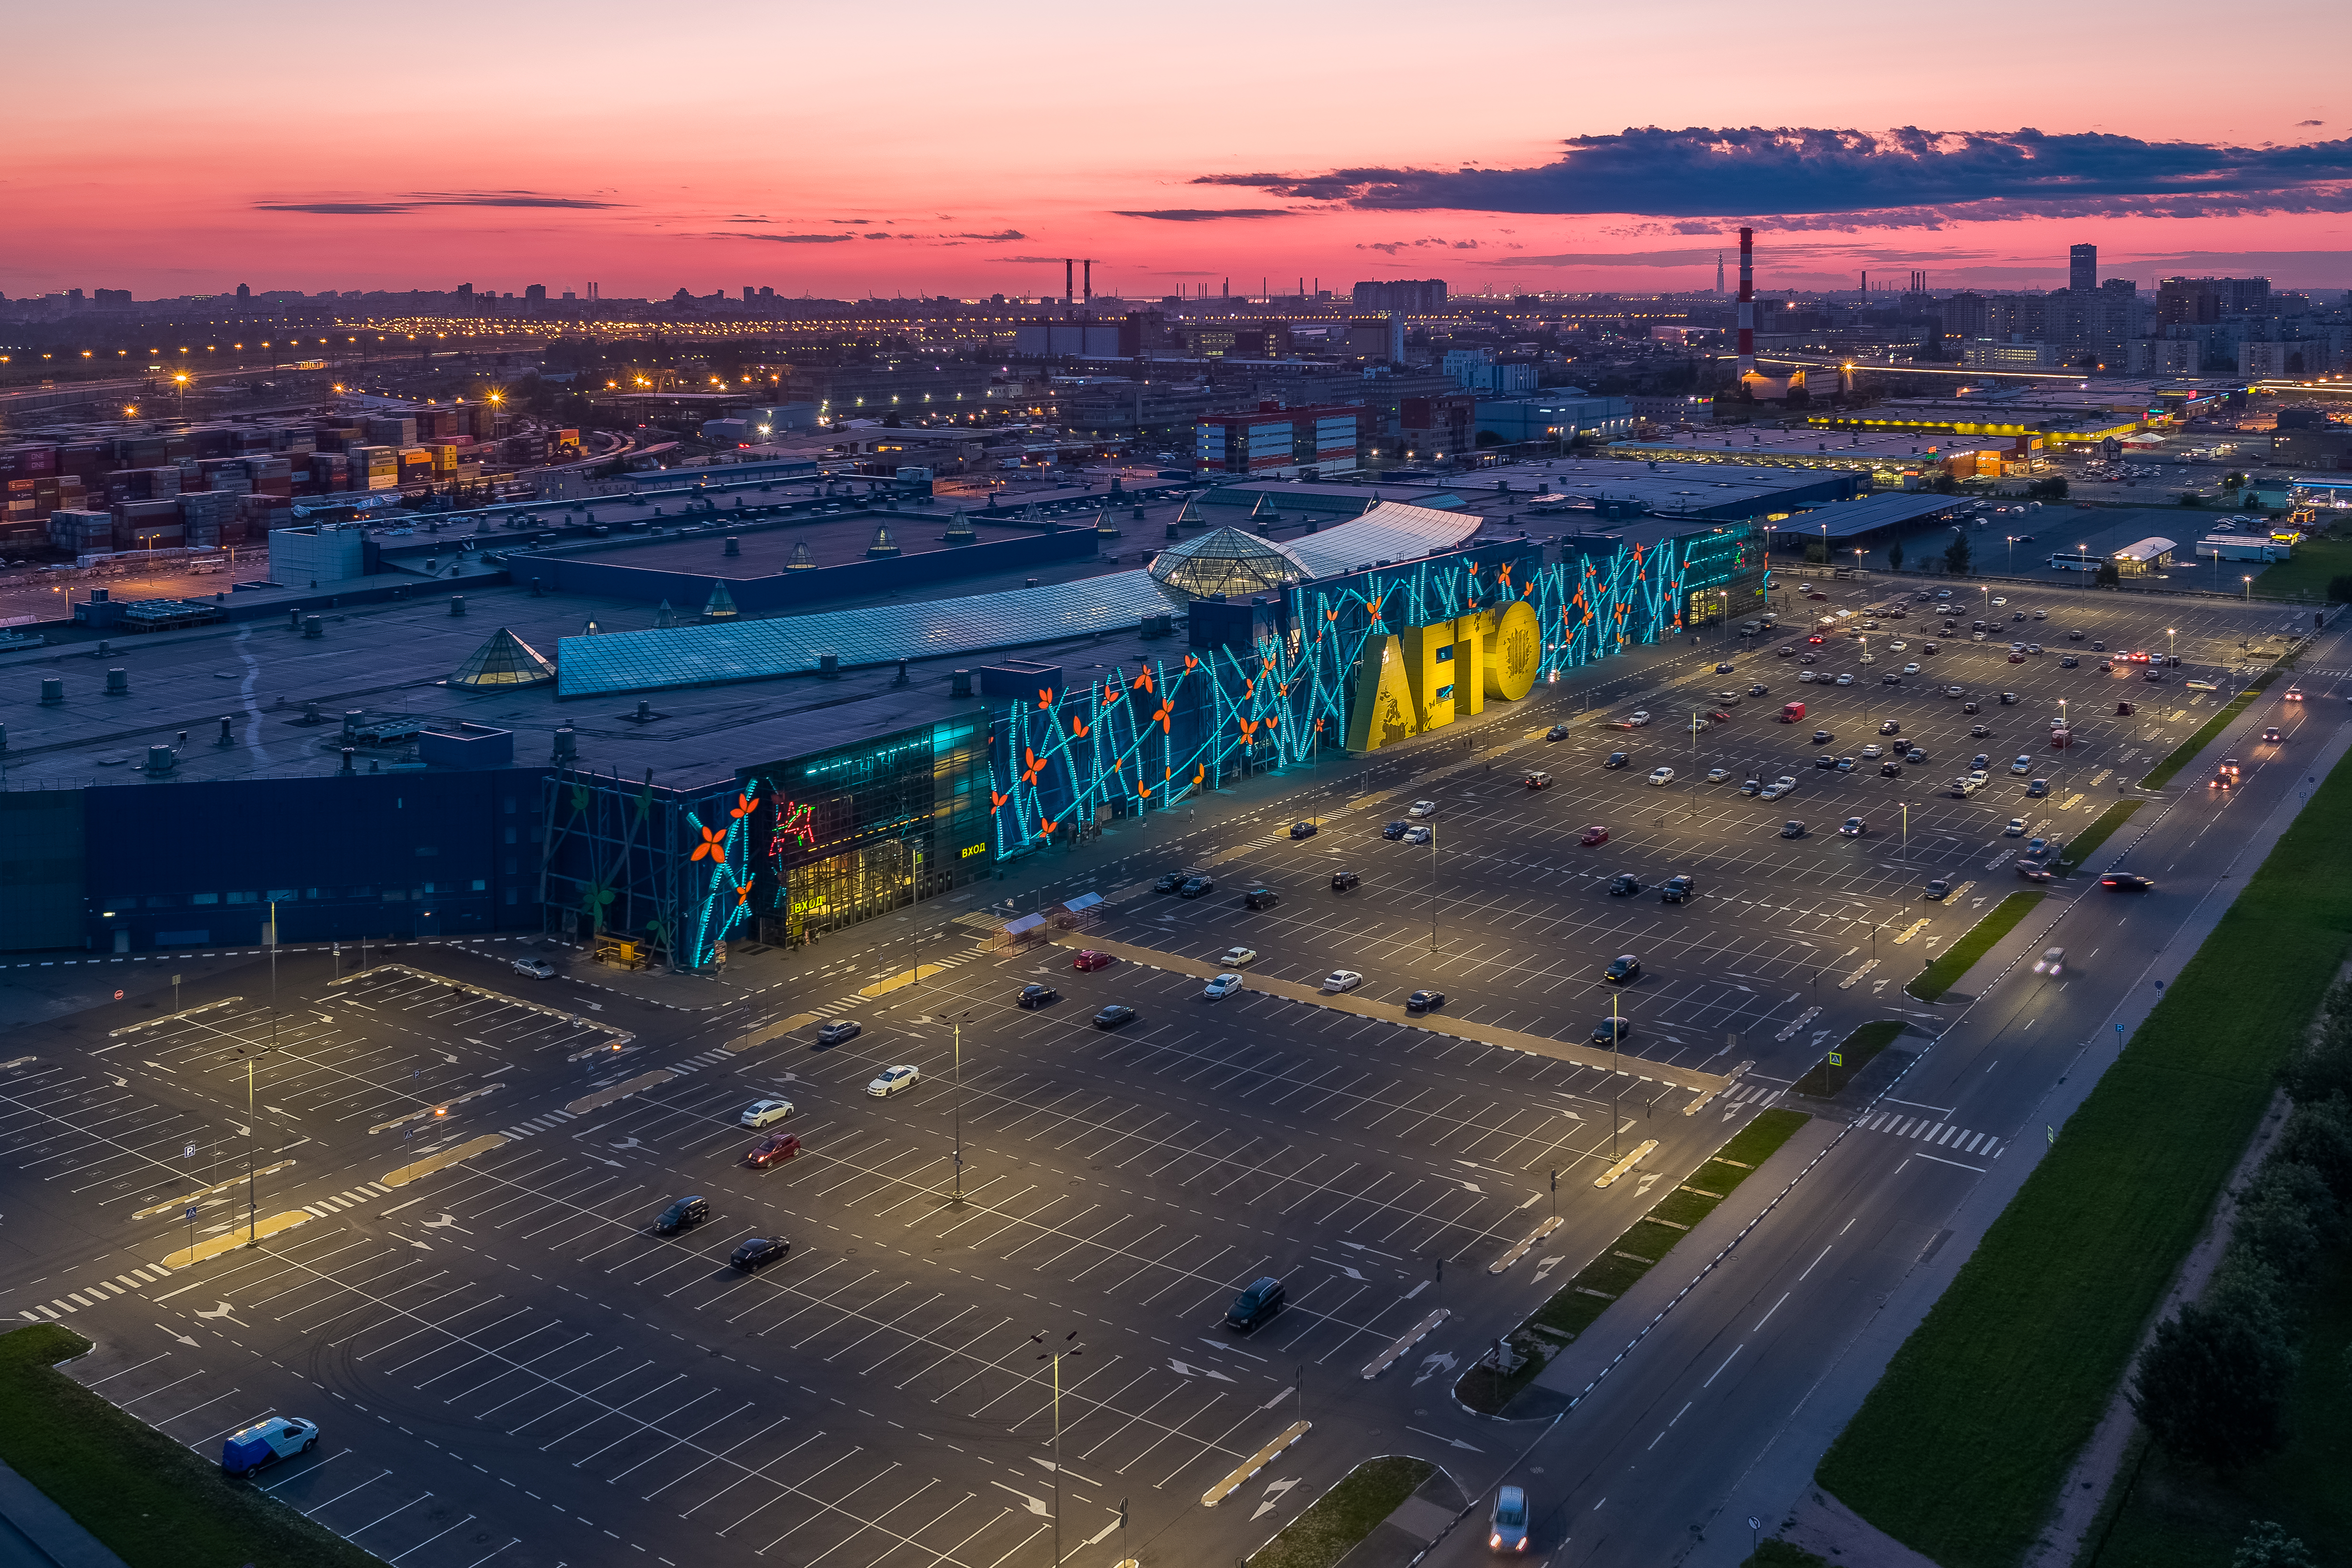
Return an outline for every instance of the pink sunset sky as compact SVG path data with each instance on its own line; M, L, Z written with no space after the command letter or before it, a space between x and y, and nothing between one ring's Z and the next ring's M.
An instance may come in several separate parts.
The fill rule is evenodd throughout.
M1457 290L1704 288L1740 221L1758 226L1762 287L1853 287L1857 271L1992 288L2063 285L2067 246L2096 242L2105 275L2264 272L2282 287L2352 287L2352 92L2330 85L2352 33L2341 1L2123 7L1994 4L1924 11L1716 3L1604 6L1502 0L1462 10L1368 1L1127 7L1065 4L651 9L601 0L383 16L268 0L217 9L133 0L99 15L47 6L13 21L9 150L0 160L0 292L129 287L141 298L234 288L601 287L613 298L761 286L821 296L1058 292L1063 256L1094 256L1097 289L1137 296L1379 277L1444 277Z

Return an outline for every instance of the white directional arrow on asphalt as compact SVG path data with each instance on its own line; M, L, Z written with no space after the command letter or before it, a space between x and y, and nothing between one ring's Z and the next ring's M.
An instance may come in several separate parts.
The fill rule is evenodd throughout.
M1439 1434L1407 1426L1406 1429L1434 1438L1456 1449L1475 1453L1483 1450L1458 1438L1446 1437Z
M213 1310L196 1310L195 1316L205 1319L230 1319L234 1310L232 1303L221 1300Z
M1020 1491L1016 1489L1001 1482L992 1482L996 1486L1021 1499L1026 1511L1034 1516L1044 1518L1052 1516L1049 1505L1043 1500Z
M454 1216L445 1210L436 1218L421 1221L424 1228L453 1228L463 1229L463 1227L457 1227Z
M1412 1382L1415 1387L1441 1371L1450 1372L1456 1364L1456 1357L1450 1353L1433 1353L1424 1358L1421 1372Z
M1267 1484L1264 1500L1251 1516L1253 1521L1274 1510L1286 1492L1300 1483L1294 1479L1271 1480Z
M160 1330L184 1344L194 1347L200 1343L192 1337L184 1335L160 1324L155 1324Z
M1213 1368L1192 1366L1171 1357L1170 1361L1171 1369L1181 1375L1190 1376L1202 1375L1230 1383L1236 1382L1233 1378Z

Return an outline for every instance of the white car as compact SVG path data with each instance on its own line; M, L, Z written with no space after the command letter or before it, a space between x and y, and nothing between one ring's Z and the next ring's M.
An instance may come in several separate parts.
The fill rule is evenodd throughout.
M534 956L514 959L509 967L518 974L539 979L551 979L557 977L557 971L553 966L543 958Z
M1891 651L1899 653L1907 651L1908 644L1906 641L1898 639L1889 644Z
M795 1111L793 1103L781 1099L763 1099L753 1103L743 1111L739 1119L740 1126L755 1128L766 1127L789 1116Z
M1995 607L2005 607L2009 601L2003 596L1993 596L1990 600L1990 604Z
M1711 784L1721 783L1732 778L1731 770L1726 768L1718 767L1711 769L1706 776L1706 781Z
M2063 973L2065 949L2059 946L2047 948L2042 956L2032 967L2033 972L2055 977Z
M1879 760L1884 755L1884 748L1876 743L1865 744L1860 754L1862 760Z
M1339 969L1327 976L1321 984L1320 989L1326 994L1336 994L1349 991L1361 985L1363 977L1360 973L1343 969Z
M1221 999L1244 988L1244 977L1237 973L1222 973L1213 977L1204 988L1203 996L1210 999Z
M1902 673L1906 675L1915 675L1921 673L1921 665L1916 662L1906 664Z
M1765 800L1776 800L1790 791L1787 787L1778 783L1765 785L1759 794L1759 798Z
M1245 967L1255 960L1258 956L1256 950L1240 946L1234 946L1219 956L1215 961L1223 969L1238 969Z
M1653 786L1660 786L1669 783L1675 776L1674 768L1662 765L1653 769L1647 777L1647 783Z
M1783 775L1778 777L1774 782L1785 792L1793 790L1797 787L1799 780L1794 775Z
M2003 831L2005 836L2014 838L2024 836L2027 827L2026 820L2021 818L2011 818L2007 823Z
M1801 684L1811 684L1822 678L1818 672L1808 669L1799 671L1798 679Z
M919 1082L919 1069L912 1064L902 1064L888 1067L869 1082L866 1092L872 1097L887 1097Z
M1645 710L1637 710L1625 721L1628 727L1640 727L1647 726L1651 721L1651 715Z
M1852 686L1854 678L1851 673L1841 673L1836 676L1834 684L1840 686Z
M1407 817L1414 819L1424 819L1435 815L1439 810L1438 803L1433 800L1420 800L1412 803L1408 810Z

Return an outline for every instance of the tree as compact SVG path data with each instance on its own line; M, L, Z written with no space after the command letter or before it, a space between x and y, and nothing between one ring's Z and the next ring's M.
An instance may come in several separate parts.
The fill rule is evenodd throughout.
M1889 570L1893 571L1900 571L1906 555L1899 537L1890 540L1886 549L1886 555Z
M2275 1521L2262 1521L2245 1539L2233 1555L2231 1568L2316 1568L2315 1559L2300 1539L2288 1537L2281 1525Z
M2232 1279L2218 1282L2206 1301L2188 1303L2176 1317L2158 1324L2154 1340L2140 1353L2127 1398L2155 1441L2171 1456L2226 1471L2276 1451L2284 1443L2286 1400L2300 1360L2273 1306L2277 1282L2257 1265L2231 1271Z
M1825 542L1819 538L1811 538L1807 541L1805 551L1805 558L1809 564L1817 565L1826 564L1828 560L1828 549Z
M2109 559L2099 562L2095 574L2095 582L2098 587L2118 587L2120 583L2120 571L2113 560Z
M1971 551L1966 532L1956 532L1943 553L1947 569L1954 575L1966 575L1970 571Z
M2352 574L2339 574L2329 579L2326 590L2327 601L2331 603L2352 603Z
M2029 494L2034 497L2045 499L2063 499L2068 496L2069 485L2067 478L2063 476L2054 476L2032 483L2029 488Z

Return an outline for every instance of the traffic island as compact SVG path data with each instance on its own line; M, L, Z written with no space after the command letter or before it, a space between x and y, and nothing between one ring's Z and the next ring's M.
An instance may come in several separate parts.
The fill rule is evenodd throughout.
M131 1568L187 1568L191 1564L248 1564L252 1568L383 1568L382 1561L268 1496L251 1483L226 1478L216 1464L131 1416L58 1370L55 1364L89 1354L91 1343L58 1325L38 1323L0 1334L0 1458Z
M1903 1020L1875 1020L1860 1026L1790 1085L1790 1094L1819 1099L1832 1099L1908 1027Z
M1807 1113L1776 1108L1759 1113L1688 1177L1633 1224L1456 1382L1454 1396L1464 1406L1483 1415L1517 1416L1530 1413L1508 1408L1553 1358L1587 1331L1619 1297L1633 1287L1811 1118Z
M2137 800L2126 800L2110 806L2084 831L2067 842L2058 862L2058 870L2069 872L2078 868L2126 822L2143 802Z
M1416 1495L1438 1472L1432 1462L1404 1456L1388 1456L1364 1461L1244 1561L1246 1568L1330 1568L1377 1532L1389 1529L1391 1517L1421 1499ZM1433 1537L1417 1541L1405 1561L1418 1555ZM1436 1513L1444 1509L1444 1503L1430 1503L1426 1511ZM1418 1536L1418 1529L1404 1527L1400 1533Z
M2034 890L2010 894L1986 915L1953 946L1931 962L1906 988L1906 994L1930 1003L1940 998L2044 897L2043 891Z

